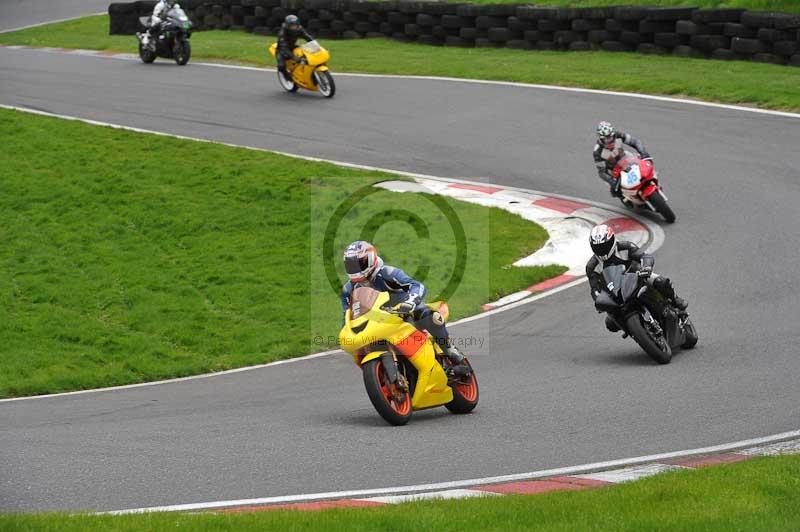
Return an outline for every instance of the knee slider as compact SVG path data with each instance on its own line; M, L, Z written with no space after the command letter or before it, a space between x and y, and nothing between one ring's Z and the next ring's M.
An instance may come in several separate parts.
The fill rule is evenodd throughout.
M435 325L437 325L441 326L445 324L445 320L443 316L437 311L433 311L432 316L432 320Z

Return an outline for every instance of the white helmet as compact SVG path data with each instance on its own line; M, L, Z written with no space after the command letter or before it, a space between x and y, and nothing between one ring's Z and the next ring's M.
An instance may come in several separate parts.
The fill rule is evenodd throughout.
M596 131L600 141L604 144L607 145L614 140L615 129L613 125L609 122L605 121L601 121L598 125Z
M609 225L602 224L596 226L591 230L590 237L590 245L593 252L599 259L606 260L616 253L617 245L614 231Z

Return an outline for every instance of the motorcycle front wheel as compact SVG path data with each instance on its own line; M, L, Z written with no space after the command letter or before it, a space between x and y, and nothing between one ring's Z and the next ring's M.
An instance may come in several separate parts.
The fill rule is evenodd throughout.
M139 45L139 55L142 62L148 64L153 63L156 58L156 52L144 46L140 40Z
M630 315L626 320L626 328L628 333L645 352L655 361L660 364L666 364L670 363L672 356L672 350L664 337L654 338L644 325L642 315L637 312Z
M692 321L688 317L684 324L684 329L685 339L682 345L681 343L681 348L685 349L689 349L694 348L698 341L698 336L697 331Z
M454 382L450 382L449 384L453 390L453 400L444 406L451 412L457 414L465 414L470 412L475 409L478 403L479 395L478 385L474 370L468 360L465 359L465 363L470 367L471 371L469 376Z
M332 76L329 71L315 71L313 75L318 89L321 95L327 98L330 98L334 96L336 89L335 83Z
M176 39L176 40L173 52L175 63L182 66L187 64L191 56L191 46L189 41L184 39Z
M668 223L674 223L676 220L676 216L669 205L661 192L659 190L650 196L649 200L658 213L662 215Z
M279 82L282 88L288 92L292 93L298 91L298 85L289 77L287 78L282 72L278 71L277 74Z
M363 377L366 390L369 398L374 407L384 420L393 425L398 426L405 425L410 419L412 414L411 395L406 391L402 392L400 400L397 396L395 385L390 382L388 376L381 359L373 359L362 366Z

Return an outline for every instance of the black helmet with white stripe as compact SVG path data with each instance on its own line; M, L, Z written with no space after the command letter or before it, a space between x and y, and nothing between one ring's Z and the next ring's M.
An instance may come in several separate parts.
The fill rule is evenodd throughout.
M599 259L606 260L616 253L617 246L615 234L613 228L604 224L594 226L590 234L590 245L593 252Z

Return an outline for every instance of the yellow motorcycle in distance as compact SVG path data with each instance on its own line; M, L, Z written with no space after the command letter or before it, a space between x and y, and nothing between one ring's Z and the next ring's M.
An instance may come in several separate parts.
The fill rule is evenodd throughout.
M288 92L295 92L301 87L310 91L318 92L327 98L333 97L336 89L333 78L326 64L331 54L314 40L295 48L293 52L294 59L287 59L286 68L292 79L288 79L281 71L277 73L280 85ZM277 43L273 43L268 50L275 59L277 51Z
M477 406L479 395L477 382L474 370L466 377L448 377L447 370L452 364L440 347L428 334L419 330L393 311L389 305L389 294L366 287L354 289L339 338L341 348L351 354L356 364L361 367L367 393L374 407L383 418L392 425L404 425L409 421L412 411L442 406L457 414L470 412ZM428 305L446 318L449 310L445 302Z

